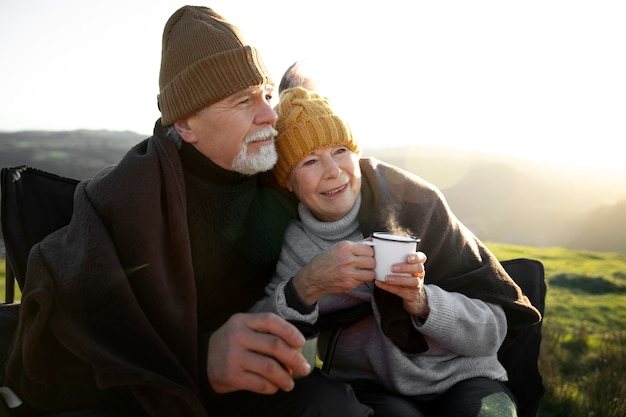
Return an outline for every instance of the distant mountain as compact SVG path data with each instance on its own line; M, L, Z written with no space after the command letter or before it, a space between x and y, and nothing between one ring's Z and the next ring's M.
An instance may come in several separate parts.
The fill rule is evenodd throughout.
M537 246L561 246L573 249L626 252L626 178L607 177L597 173L581 172L542 165L509 157L432 147L402 147L404 148L364 149L363 156L372 156L405 169L427 180L441 189L457 217L481 239L486 241ZM144 135L128 132L78 130L66 132L33 132L0 133L0 167L22 165L28 165L64 176L81 179L90 178L102 168L117 163L131 147L145 139Z
M90 178L104 167L117 163L130 148L147 137L130 131L110 131L78 130L76 131L26 131L11 133L0 132L0 167L26 165L63 176L81 179Z
M571 240L562 246L577 248L589 248L600 251L615 251L626 253L626 200L623 200L615 204L601 206L593 210L586 215L581 217L578 223L579 227L576 231Z
M626 176L617 178L597 172L585 172L536 164L530 161L495 155L432 147L406 147L395 149L366 149L363 153L393 164L416 174L439 187L458 218L482 240L495 242L539 246L561 246L573 249L626 252Z

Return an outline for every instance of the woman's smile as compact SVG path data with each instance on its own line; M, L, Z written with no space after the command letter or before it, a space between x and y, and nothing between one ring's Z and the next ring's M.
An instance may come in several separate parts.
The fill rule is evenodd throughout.
M348 185L347 183L333 190L325 192L322 192L321 194L327 197L334 197L339 193L340 193L346 189Z

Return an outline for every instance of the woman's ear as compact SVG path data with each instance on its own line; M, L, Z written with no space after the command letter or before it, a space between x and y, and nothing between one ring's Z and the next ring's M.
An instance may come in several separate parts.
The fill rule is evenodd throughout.
M291 183L291 174L289 174L286 179L285 182L285 187L289 192L293 192L293 187Z
M175 122L174 125L175 129L182 139L184 141L188 143L193 143L197 142L197 139L187 120L183 119Z

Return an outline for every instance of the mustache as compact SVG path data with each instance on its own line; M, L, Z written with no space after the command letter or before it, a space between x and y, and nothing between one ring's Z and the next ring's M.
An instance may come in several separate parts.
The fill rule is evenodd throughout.
M274 139L278 135L278 131L271 126L269 126L253 134L247 135L244 140L244 144L252 143L252 142L265 140L270 139Z

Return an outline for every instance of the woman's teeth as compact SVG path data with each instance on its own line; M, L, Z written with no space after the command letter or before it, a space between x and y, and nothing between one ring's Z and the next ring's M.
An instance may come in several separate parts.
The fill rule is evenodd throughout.
M336 194L346 188L347 185L344 185L334 190L327 192L324 193L324 195L328 196L332 196Z

